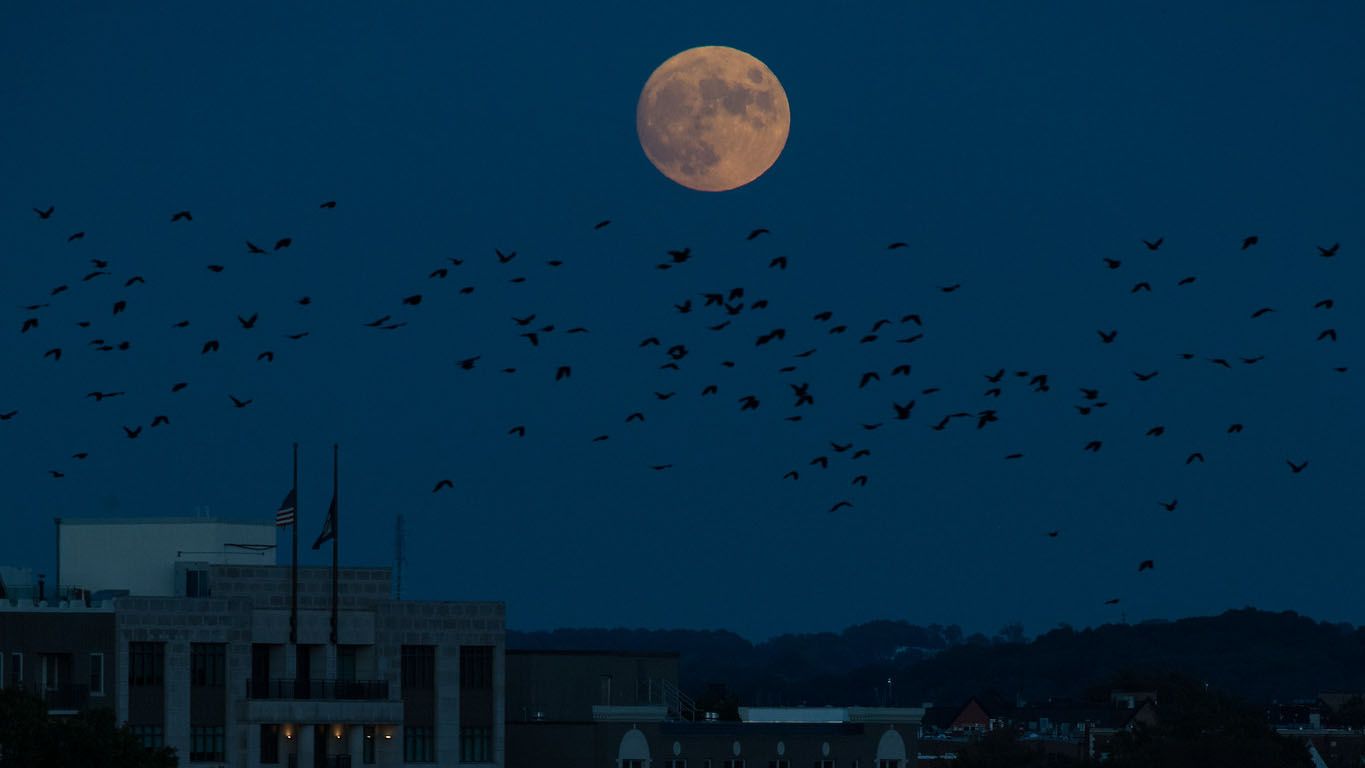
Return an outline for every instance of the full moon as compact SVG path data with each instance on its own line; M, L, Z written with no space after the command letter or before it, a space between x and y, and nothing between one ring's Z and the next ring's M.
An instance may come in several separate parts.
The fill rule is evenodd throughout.
M784 148L789 133L790 109L784 89L766 65L747 53L725 46L705 46L686 50L668 59L651 74L644 86L637 107L637 130L642 148L653 165L668 178L690 189L714 192L732 190L754 181L772 166Z

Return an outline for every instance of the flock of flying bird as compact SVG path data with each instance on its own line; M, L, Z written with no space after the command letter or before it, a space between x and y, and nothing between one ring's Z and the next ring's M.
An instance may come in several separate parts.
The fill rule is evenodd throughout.
M853 433L868 433L903 422L924 421L933 432L954 429L985 430L1000 419L999 407L983 407L1000 399L1011 379L1039 394L1060 389L1079 393L1073 408L1078 416L1088 416L1109 404L1097 387L1060 386L1046 372L999 369L982 373L981 408L942 411L925 418L915 417L927 407L919 402L940 393L941 387L917 387L911 396L888 399L881 417L848 425ZM858 345L892 345L902 359L925 337L926 320L918 311L878 319L859 334L826 308L808 317L808 328L768 327L753 338L753 347L779 345L817 331L826 337L856 338ZM69 331L50 328L42 316L54 302L69 300L91 281L121 281L129 296L148 280L140 274L115 275L112 259L92 258L89 270L49 289L42 301L22 306L19 334L51 338L41 357L58 364L69 352ZM768 310L769 301L740 287L728 287L672 300L672 312L679 316L702 317L706 333L738 332L737 320ZM827 438L828 449L793 466L780 477L782 482L797 482L836 466L862 467L855 463L872 455L872 449L845 437ZM778 368L787 422L799 422L818 401L809 381L798 381L802 364L819 350L812 346L793 353L788 363ZM689 344L666 335L650 335L637 342L642 354L655 355L660 371L679 371L697 356ZM537 350L550 334L578 335L591 333L581 324L561 329L534 313L510 316L516 343ZM708 380L692 398L729 400L740 413L774 408L766 390L721 393L720 383ZM132 342L114 338L116 320L81 319L76 325L91 337L82 341L86 349L105 353L129 350ZM424 303L424 293L414 292L395 300L395 311L356 324L376 332L394 332L407 326L412 319L395 319L393 312L408 312ZM885 370L868 370L849 375L849 388L862 390L888 379L911 376L911 362L902 361ZM518 267L527 260L515 251L497 249L488 257L490 265L510 271L509 283L526 282ZM661 272L690 269L694 256L690 247L665 250L655 268ZM243 250L249 255L269 255L292 247L293 237L281 236L264 246L245 240ZM448 257L427 274L428 281L444 281L465 264L465 258ZM1257 365L1265 355L1235 358L1207 357L1209 363L1226 368ZM128 308L128 299L120 298L107 310L89 306L90 317L116 318ZM457 372L480 370L484 356L481 352L454 359ZM688 396L668 385L645 397L658 403ZM849 468L848 487L863 488L870 482L870 472ZM22 408L0 402L0 426L21 417ZM258 328L259 312L235 316L242 333ZM573 377L573 365L560 362L554 366L551 384ZM217 337L196 342L201 356L219 353L221 345ZM190 210L180 210L168 217L172 226L189 226L195 220ZM1116 344L1119 329L1097 328L1097 345ZM124 391L91 390L85 397L97 402L126 395ZM56 207L33 208L41 226L52 226ZM255 400L225 392L226 399L233 409L248 409ZM1286 457L1287 471L1299 475L1310 465L1308 459ZM1336 328L1328 326L1317 331L1315 341L1332 344L1338 340ZM1160 376L1161 370L1130 371L1136 382L1147 383ZM144 426L123 424L122 433L129 441L142 438ZM832 513L854 507L854 497L837 498L827 509ZM171 424L168 414L153 414L146 426L153 430ZM528 424L511 424L506 434L512 439L527 438ZM767 261L769 270L784 271L789 267L788 257L778 255ZM624 414L625 425L646 422L645 408ZM1316 247L1319 258L1336 258L1340 243ZM1098 454L1105 442L1093 438L1077 449ZM438 493L455 488L453 479L441 478L430 492ZM1321 298L1311 308L1326 313L1336 305L1332 298ZM1160 251L1165 238L1140 241L1147 252ZM1103 257L1103 269L1121 270L1124 259ZM1134 294L1153 291L1150 281L1138 280L1129 291ZM753 242L771 233L764 227L749 231L744 240ZM274 362L276 352L264 348L255 358L260 363ZM1241 240L1242 252L1259 245L1259 236L1251 235ZM282 335L291 342L301 342L311 332L303 330ZM953 294L963 287L959 282L938 286L941 294ZM1251 321L1277 311L1267 305L1250 313ZM1165 434L1165 425L1154 425L1144 434L1155 439ZM174 381L167 389L171 395L187 389L188 381ZM1177 510L1178 498L1155 502L1168 512ZM1142 559L1136 568L1139 573L1155 568L1155 559ZM176 329L191 329L191 319L177 319L169 323ZM1185 464L1204 463L1202 451L1188 454ZM79 243L87 232L75 231L66 236L67 243ZM1228 435L1243 432L1243 423L1232 423L1225 428ZM886 244L887 251L906 249L909 243L899 241ZM70 455L72 461L86 461L91 454L81 450ZM544 265L552 269L565 265L562 259L549 259ZM1195 283L1195 276L1178 279L1177 288ZM673 464L649 464L653 471L671 470ZM474 293L474 284L457 289L458 296ZM590 443L607 441L609 432L590 437ZM722 360L722 369L736 369L737 360ZM335 200L320 204L322 212L337 208ZM310 296L295 299L300 308L312 304ZM1022 460L1023 452L1007 453L1004 460ZM594 232L609 227L610 219L594 224ZM63 469L50 469L52 478L65 478ZM209 272L222 273L224 265L208 264ZM1196 353L1181 352L1179 359L1196 360ZM1057 539L1061 531L1049 530L1042 535ZM503 367L502 374L517 374L515 367ZM1332 370L1343 375L1349 369L1340 365Z

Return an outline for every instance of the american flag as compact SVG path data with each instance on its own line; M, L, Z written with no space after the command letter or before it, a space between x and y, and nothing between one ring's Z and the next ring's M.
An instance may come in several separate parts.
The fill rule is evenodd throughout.
M276 522L277 528L294 524L296 519L296 492L292 489L282 503L276 513Z

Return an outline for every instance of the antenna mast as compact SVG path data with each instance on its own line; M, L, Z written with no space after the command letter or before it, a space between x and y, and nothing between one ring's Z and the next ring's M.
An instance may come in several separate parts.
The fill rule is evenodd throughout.
M404 517L401 512L396 516L395 537L395 599L401 599L403 566L405 561L405 548Z

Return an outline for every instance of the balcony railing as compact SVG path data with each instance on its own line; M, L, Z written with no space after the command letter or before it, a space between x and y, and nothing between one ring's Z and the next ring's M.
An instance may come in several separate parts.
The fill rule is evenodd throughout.
M260 680L248 679L246 683L248 699L287 700L362 700L369 701L389 699L389 680L280 679Z

